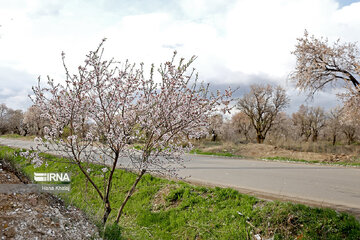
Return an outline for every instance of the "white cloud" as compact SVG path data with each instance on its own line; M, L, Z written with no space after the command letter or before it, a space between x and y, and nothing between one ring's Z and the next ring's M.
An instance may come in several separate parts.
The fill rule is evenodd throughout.
M75 1L46 1L42 0L30 1L13 0L0 3L0 62L0 66L28 73L33 76L48 75L61 80L63 72L60 54L63 49L67 54L67 63L74 69L83 61L86 53L96 47L103 37L108 38L105 48L105 55L120 60L128 59L134 62L159 63L169 59L172 54L172 48L176 48L181 56L188 58L192 55L199 56L194 65L200 72L200 77L218 84L237 83L241 85L254 83L257 75L262 82L265 75L270 81L276 81L286 87L286 77L294 66L294 59L290 52L294 47L297 37L301 36L305 28L315 35L328 36L330 40L341 38L347 41L357 41L360 36L359 28L360 20L360 3L356 3L340 8L336 0L302 0L296 1L274 0L233 0L225 2L220 0L183 0L175 3L156 1L155 6L165 6L159 9L148 4L119 1ZM10 88L7 83L0 81L1 88ZM147 7L139 11L135 9L143 5Z
M32 103L28 95L29 93L29 91L25 89L23 89L19 91L13 91L8 89L5 91L0 92L0 102L6 104L6 106L7 106L13 109L20 109L25 111Z
M350 5L346 6L335 12L334 17L334 21L335 21L340 24L348 25L352 25L352 26L360 24L360 19L358 13L359 15L360 7L360 2L355 2L357 3L353 3Z
M282 77L287 74L290 69L289 62L293 61L290 52L293 49L296 42L296 38L302 35L305 27L311 32L315 32L321 28L326 28L325 23L336 10L338 5L334 1L328 0L314 1L310 0L300 1L273 1L260 0L256 1L239 1L236 7L229 12L226 26L227 30L226 45L226 63L232 69L254 74L262 72L277 77Z

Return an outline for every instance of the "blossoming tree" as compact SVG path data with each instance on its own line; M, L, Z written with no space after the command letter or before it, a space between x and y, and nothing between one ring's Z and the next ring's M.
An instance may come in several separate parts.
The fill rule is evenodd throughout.
M342 117L350 122L355 118L359 118L360 114L359 104L360 102L360 56L359 49L356 43L348 42L342 42L338 40L331 44L327 38L318 38L313 35L310 36L306 30L304 36L297 39L297 43L295 49L292 53L296 58L296 65L295 69L290 75L290 79L296 83L296 87L304 91L309 91L309 96L313 96L315 92L325 89L327 87L338 87L347 89L340 94L338 94L344 103L344 108L342 112Z
M181 155L192 147L186 140L206 133L206 127L210 117L220 110L229 111L229 103L231 95L230 89L224 93L209 94L207 86L199 83L197 74L189 68L195 59L193 56L187 63L183 58L176 64L176 52L171 60L162 64L158 70L158 79L153 64L149 76L145 77L143 63L138 66L127 61L122 64L113 60L102 60L104 39L96 50L91 52L87 55L83 66L79 66L77 74L71 74L65 63L65 54L62 55L66 75L65 84L57 84L48 77L47 86L43 88L40 84L32 89L35 95L33 99L36 106L41 110L42 116L50 121L50 127L45 129L45 140L41 141L41 145L52 151L67 154L71 162L76 164L104 203L104 210L103 223L106 222L111 211L110 194L114 194L111 189L114 172L117 167L126 167L137 173L137 177L118 212L116 222L118 222L125 205L133 193L137 184L145 173L152 172L170 175L176 175L176 171L183 163ZM88 167L90 163L102 164L106 183L104 189L95 182Z
M316 91L321 90L328 85L334 85L338 81L349 84L346 87L354 89L358 94L360 91L359 75L360 71L360 59L359 50L356 43L341 43L339 39L331 45L327 39L310 36L306 30L304 36L297 39L298 41L292 54L296 56L296 66L290 77L296 84L299 89L310 91L310 94L314 94Z

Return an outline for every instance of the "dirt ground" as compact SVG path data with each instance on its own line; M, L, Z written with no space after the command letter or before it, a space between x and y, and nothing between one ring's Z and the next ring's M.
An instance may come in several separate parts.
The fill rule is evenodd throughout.
M276 157L280 157L292 159L301 159L309 161L332 162L352 162L355 156L351 155L341 154L319 153L309 152L303 152L291 150L284 149L272 145L264 144L258 144L250 143L248 144L237 144L239 145L231 144L224 144L216 146L203 146L199 149L206 152L228 152L233 154L242 156L246 157L259 158Z
M99 239L96 226L88 221L85 217L82 212L71 206L67 207L55 198L48 194L39 193L5 194L0 192L0 239L14 239L18 240L43 239ZM0 184L23 184L16 175L0 165Z

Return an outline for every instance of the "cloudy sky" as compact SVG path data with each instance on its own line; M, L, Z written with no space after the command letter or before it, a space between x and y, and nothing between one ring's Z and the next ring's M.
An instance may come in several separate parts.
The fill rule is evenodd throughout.
M68 65L73 68L81 64L87 52L94 49L104 36L108 39L105 46L106 56L115 58L122 61L128 59L132 62L143 62L147 65L160 63L170 59L174 49L181 57L199 56L193 66L198 70L201 79L212 84L216 88L224 88L230 85L240 87L239 96L248 90L249 85L256 83L266 83L279 84L287 88L292 101L288 111L293 113L306 98L293 88L293 84L287 81L287 76L294 69L295 60L291 53L298 37L302 36L305 29L317 36L326 36L331 41L337 39L354 42L360 40L360 2L351 0L170 0L11 0L0 0L0 102L12 108L24 110L32 104L27 95L32 93L31 87L37 83L37 76L44 78L48 75L58 81L64 78L61 57L62 50L66 53ZM336 106L337 101L333 93L327 92L318 94L312 104L328 107Z

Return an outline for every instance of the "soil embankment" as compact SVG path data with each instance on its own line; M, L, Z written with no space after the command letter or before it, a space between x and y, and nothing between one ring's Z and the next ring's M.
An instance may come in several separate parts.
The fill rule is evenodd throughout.
M77 239L88 239L92 237L99 239L96 226L87 220L82 212L74 207L70 206L66 207L61 201L49 194L39 193L0 193L0 239ZM6 161L0 160L0 184L25 184L29 181L9 166Z

